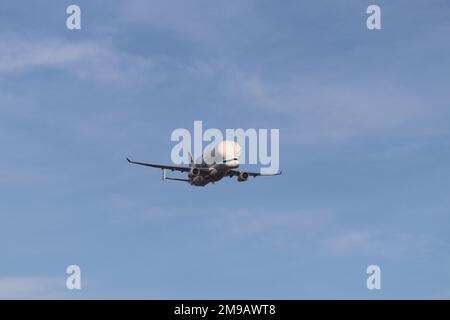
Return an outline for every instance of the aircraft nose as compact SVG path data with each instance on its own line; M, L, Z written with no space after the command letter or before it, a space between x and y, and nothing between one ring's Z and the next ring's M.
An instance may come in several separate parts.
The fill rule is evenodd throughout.
M239 166L239 162L238 158L234 158L234 159L225 160L224 163L225 163L227 167L233 168L237 168Z

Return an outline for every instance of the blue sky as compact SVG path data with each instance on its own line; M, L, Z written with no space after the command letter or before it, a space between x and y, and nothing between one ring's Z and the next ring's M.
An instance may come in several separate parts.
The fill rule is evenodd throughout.
M0 220L0 298L10 298L265 299L337 299L450 298L450 179L449 36L448 1L229 1L110 1L96 1L3 1L0 5ZM205 128L279 128L282 176L237 183L229 179L207 188L195 188L182 183L160 181L160 171L128 166L125 156L145 161L170 163L171 133L176 128L192 128L194 120L202 120ZM65 290L65 268L73 263L82 267L82 291ZM82 10L82 30L66 30L66 6L76 2ZM372 263L382 267L382 290L369 291L366 287L366 267ZM382 30L370 31L366 28L367 5L378 4L382 11Z

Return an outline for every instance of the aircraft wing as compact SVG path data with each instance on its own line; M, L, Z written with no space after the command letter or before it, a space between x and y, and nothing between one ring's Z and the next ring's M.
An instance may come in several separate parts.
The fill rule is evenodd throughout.
M188 167L176 166L163 165L155 164L148 163L138 162L133 161L128 158L127 157L127 161L132 164L142 165L145 166L157 168L162 169L172 170L173 171L188 172L192 169Z
M240 171L233 170L229 170L228 172L228 176L232 177L233 176L238 176L243 172L247 173L248 175L253 177L260 176L272 176L281 175L282 173L282 171L279 172L274 174L262 174L258 172L259 173L254 172Z

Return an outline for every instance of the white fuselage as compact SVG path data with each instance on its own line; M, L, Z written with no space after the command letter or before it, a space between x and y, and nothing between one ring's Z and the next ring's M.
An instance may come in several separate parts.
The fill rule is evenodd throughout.
M209 183L218 181L227 175L227 172L231 169L235 169L239 167L239 158L242 150L237 142L224 140L218 143L210 152L206 152L201 159L197 159L197 164L194 164L193 169L189 174L189 179L191 184L197 186L204 186ZM203 171L196 171L195 168L203 168Z

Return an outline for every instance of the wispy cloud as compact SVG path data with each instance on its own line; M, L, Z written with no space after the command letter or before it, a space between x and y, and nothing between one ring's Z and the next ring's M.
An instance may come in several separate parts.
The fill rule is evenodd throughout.
M0 39L2 45L0 49L0 75L21 74L38 70L60 70L84 79L88 79L104 81L127 81L143 74L154 67L154 62L151 58L131 55L121 51L106 43L86 40L80 41L72 41L56 38L32 39L12 34L1 34Z
M352 231L343 232L324 241L325 247L327 247L336 254L345 255L365 255L375 257L394 259L402 260L413 255L416 257L426 257L434 249L440 247L444 249L447 245L442 243L439 239L426 234L413 234L401 232L374 231L358 230L350 230Z
M225 236L235 238L252 238L261 236L268 237L273 237L280 240L289 240L297 237L301 234L303 238L308 238L316 235L329 226L332 217L327 211L311 210L295 210L291 211L281 210L269 210L262 208L252 210L242 209L233 210L229 211L225 210L221 213L213 216L207 217L208 224L212 227L217 227Z
M329 242L330 245L333 250L339 253L372 253L377 250L380 246L379 241L367 232L361 231L353 231L338 235Z
M4 277L0 279L0 299L52 299L61 298L64 296L65 284L65 280L61 278L62 279L51 277Z
M313 142L319 139L345 139L370 134L390 133L394 130L399 134L415 133L413 135L439 133L448 129L437 117L440 105L428 105L425 96L407 89L387 79L383 80L375 78L360 82L349 79L341 79L337 81L324 80L328 77L320 73L312 77L301 75L282 80L278 79L272 80L256 72L247 70L232 63L221 60L211 60L209 61L195 61L188 65L180 66L180 72L199 79L208 79L217 85L226 98L247 111L271 113L279 117L288 117L286 126L296 130L283 131L283 138L296 142Z

